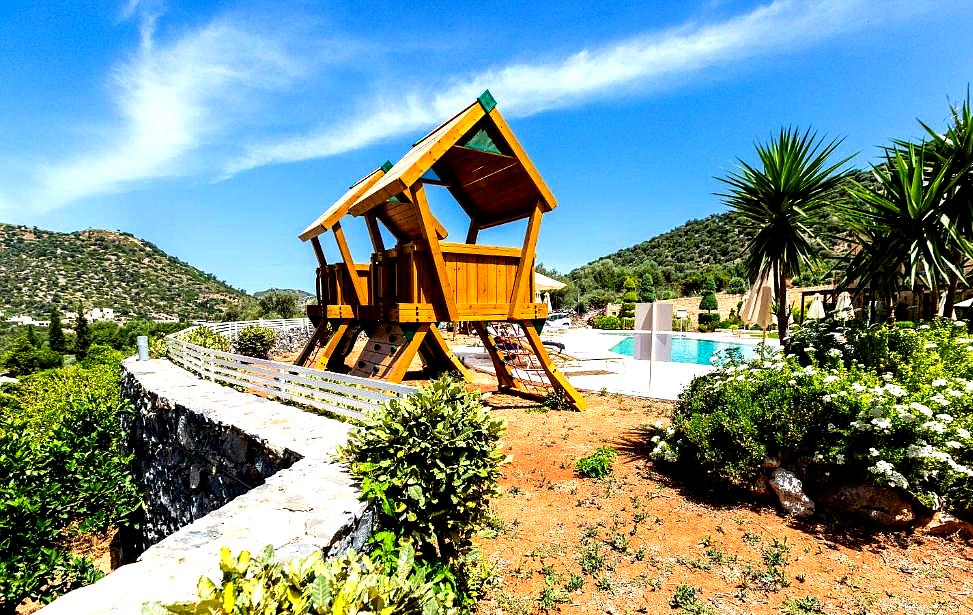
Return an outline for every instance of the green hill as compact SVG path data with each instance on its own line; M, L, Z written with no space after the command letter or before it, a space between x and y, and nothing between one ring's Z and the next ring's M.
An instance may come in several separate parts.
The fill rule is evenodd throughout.
M565 297L576 296L580 287L584 307L599 307L608 302L620 302L626 278L636 278L641 293L645 276L650 280L643 286L652 288L659 299L699 294L707 279L712 279L717 291L728 290L735 284L738 288L746 277L743 261L746 247L752 236L735 212L725 212L689 221L669 231L627 248L619 250L574 269L564 276L572 285L563 292ZM799 285L814 284L830 280L829 267L826 263L816 270L806 272L794 282ZM812 228L818 237L839 237L841 233L837 223L829 222ZM829 256L839 247L838 240L830 238L822 249L822 256Z
M102 230L87 230L70 233L61 233L29 227L0 224L0 310L5 316L28 315L44 319L54 303L63 311L73 311L80 300L86 310L95 307L113 308L117 316L127 317L167 315L187 319L217 317L227 304L240 298L246 294L167 254L152 244L127 233Z

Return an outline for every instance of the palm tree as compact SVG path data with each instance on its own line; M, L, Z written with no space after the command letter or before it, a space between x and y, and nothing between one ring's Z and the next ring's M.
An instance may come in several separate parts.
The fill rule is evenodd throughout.
M941 209L961 238L973 237L973 154L973 115L971 111L970 94L968 89L966 99L960 107L950 105L951 120L945 133L939 133L920 120L920 124L928 134L930 139L925 146L939 165L946 167L945 180L956 179L952 189L944 195ZM957 287L960 281L966 282L965 275L949 272L945 303L948 315L955 300ZM963 244L951 247L953 259L961 258L965 250Z
M727 205L740 214L743 224L756 233L747 247L746 268L751 284L755 284L765 270L770 269L775 277L778 332L781 340L786 341L789 313L786 297L786 283L817 259L817 253L823 245L808 226L827 217L833 195L849 174L843 168L851 156L831 164L830 159L840 144L840 139L824 143L809 129L802 134L795 128L781 129L769 143L755 145L760 164L758 168L738 159L739 169L718 180L730 186L728 193L717 193Z
M850 257L844 275L842 287L854 283L878 292L888 303L901 278L917 291L921 282L929 290L938 290L950 275L962 275L962 255L970 253L970 245L942 210L945 196L953 191L962 174L949 175L950 163L942 163L922 145L898 142L896 146L885 151L885 163L872 167L872 182L853 181L849 191L851 200L839 208L858 245L858 251ZM954 254L954 248L960 249L960 255Z

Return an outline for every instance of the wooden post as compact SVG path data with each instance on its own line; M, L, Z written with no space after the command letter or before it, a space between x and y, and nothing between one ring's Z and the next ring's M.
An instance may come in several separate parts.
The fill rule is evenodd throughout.
M535 207L530 216L521 254L520 262L517 269L512 290L509 299L509 317L513 318L519 308L519 296L528 276L532 274L536 247L541 222L542 210L539 202Z
M447 362L451 368L460 373L467 382L472 382L472 374L448 346L441 333L433 323L429 329L429 334L426 338L427 346L433 349L436 355Z
M433 217L425 196L424 187L420 184L411 189L412 199L418 210L422 232L439 286L442 300L447 312L448 320L453 321L458 320L458 312L439 241L433 222Z
M503 358L499 356L486 328L485 324L481 322L472 322L473 327L482 341L484 348L490 357L493 364L498 382L501 388L514 389L519 388L517 382Z
M320 268L327 266L327 262L324 255L323 250L318 237L311 238L312 247L316 256Z
M517 321L523 330L530 346L537 357L549 380L554 387L562 389L578 410L586 410L586 402L566 378L553 364L532 322L528 321Z
M470 225L468 231L466 239L466 244L475 244L477 240L479 230L479 225L476 220L471 220Z
M376 213L370 212L365 215L365 219L367 227L371 240L375 252L383 252L385 249L383 240L377 222Z
M390 382L399 383L403 380L411 363L427 335L430 327L428 324L422 324L405 347L401 349L390 369L387 373L384 379Z
M347 274L354 289L357 301L357 305L363 305L367 304L367 298L365 290L361 285L353 260L342 229L340 223L335 223L333 230L340 253L341 252Z

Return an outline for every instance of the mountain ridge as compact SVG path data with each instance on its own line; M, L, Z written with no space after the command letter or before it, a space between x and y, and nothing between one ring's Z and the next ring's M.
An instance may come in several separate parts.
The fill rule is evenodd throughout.
M25 226L0 223L0 310L6 317L18 315L45 317L55 304L61 311L74 311L79 301L85 310L96 307L111 308L121 317L173 317L183 319L218 317L228 305L248 294L169 254L152 243L127 232L102 229L87 229L66 233Z

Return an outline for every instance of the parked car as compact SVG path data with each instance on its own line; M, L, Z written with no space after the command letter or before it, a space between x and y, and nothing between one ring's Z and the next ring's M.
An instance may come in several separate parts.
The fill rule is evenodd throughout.
M569 314L561 312L554 312L549 315L546 320L545 329L552 330L558 330L565 329L571 326L571 319Z

